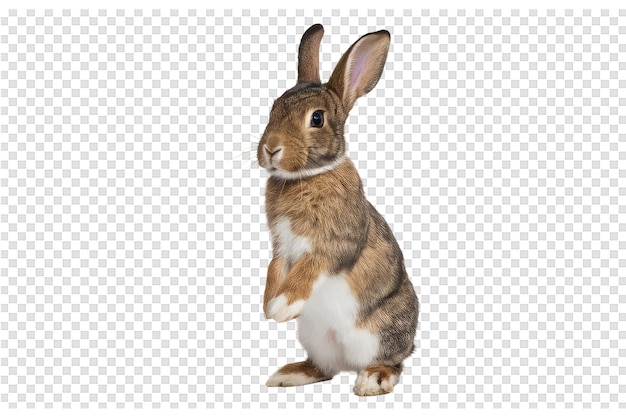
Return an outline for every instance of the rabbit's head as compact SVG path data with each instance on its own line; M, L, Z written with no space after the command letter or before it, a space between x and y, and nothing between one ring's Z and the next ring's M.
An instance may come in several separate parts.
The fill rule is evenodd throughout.
M377 83L382 73L390 43L390 34L386 31L379 31L365 35L355 42L340 59L327 83L321 83L319 72L319 48L323 33L323 26L314 25L306 31L302 38L299 50L297 84L276 100L272 108L269 121L257 149L257 157L260 165L267 170L271 176L287 180L306 178L332 169L342 162L345 157L344 125L350 110L357 99L370 91Z

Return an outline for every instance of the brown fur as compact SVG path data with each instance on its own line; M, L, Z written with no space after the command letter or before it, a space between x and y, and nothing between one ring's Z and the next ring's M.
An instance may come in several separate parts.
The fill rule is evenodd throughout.
M284 269L284 262L282 258L278 257L274 257L269 264L264 295L264 300L263 305L264 313L267 314L267 305L270 300L274 297L279 294L278 290L284 279L283 273Z
M332 379L332 377L325 374L316 366L308 359L304 361L288 364L279 369L276 373L283 374L301 374L313 378L317 379L317 381L320 381Z
M382 72L389 45L390 33L383 31L366 35L350 47L341 59L327 84L320 84L317 63L319 43L324 30L316 25L306 32L301 43L299 58L299 83L276 100L257 152L259 163L271 174L266 186L266 213L273 238L274 258L269 265L264 301L264 312L269 301L280 295L285 295L288 305L308 298L318 277L323 273L330 275L342 274L359 304L356 325L378 336L379 347L375 362L365 370L379 373L380 378L388 380L393 374L400 374L402 361L412 353L418 314L418 301L405 269L402 252L387 223L365 197L360 178L353 163L345 157L344 124L356 99L370 91L376 84ZM309 241L311 250L293 262L280 258L278 248L290 242L280 242L274 232L281 219L288 219L293 233ZM322 372L310 359L280 368L279 373L301 373L315 377ZM308 125L313 111L323 112L325 122L321 128ZM331 167L326 171L306 174L320 167ZM272 159L280 153L281 159Z
M317 24L310 27L303 35L299 50L298 77L298 83L315 82L320 83L319 72L319 48L324 32L322 25Z
M306 254L294 264L280 286L278 287L277 294L285 295L289 304L299 300L308 299L311 293L315 281L319 275L327 270L324 260L308 254Z
M378 375L380 385L381 380L391 378L392 375L399 375L402 370L402 364L398 364L393 366L371 366L366 368L361 372L365 372L369 376L376 374Z

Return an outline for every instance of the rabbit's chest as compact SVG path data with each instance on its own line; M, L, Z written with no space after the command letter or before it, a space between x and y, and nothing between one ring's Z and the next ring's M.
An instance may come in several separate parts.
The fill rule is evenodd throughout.
M281 217L271 226L271 232L273 240L273 247L277 255L286 261L286 266L288 269L303 256L303 255L312 251L312 245L310 241L307 237L298 234L293 231L289 218L285 217Z

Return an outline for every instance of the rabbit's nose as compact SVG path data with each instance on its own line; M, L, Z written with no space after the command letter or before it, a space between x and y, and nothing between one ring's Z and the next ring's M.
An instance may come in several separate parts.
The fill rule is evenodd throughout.
M264 150L267 155L271 161L274 157L278 158L281 156L281 152L284 148L281 146L276 147L272 149L268 148L267 145L264 145Z

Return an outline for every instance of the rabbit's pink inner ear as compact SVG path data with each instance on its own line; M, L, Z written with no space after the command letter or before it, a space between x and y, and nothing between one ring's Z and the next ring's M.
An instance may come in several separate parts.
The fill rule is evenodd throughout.
M356 57L355 57L350 69L350 79L348 84L353 92L364 90L364 86L362 84L365 77L368 66L367 67L367 62L369 58L368 55L361 55Z
M389 47L390 36L388 32L382 31L364 36L358 41L353 46L349 52L344 79L344 99L348 107L352 107L356 99L366 94L374 88L380 78L386 59Z

